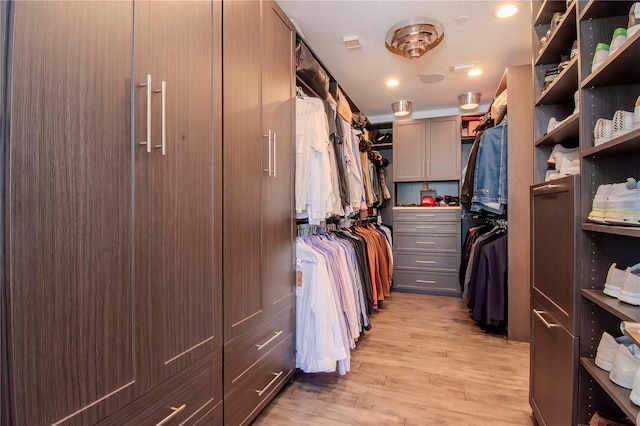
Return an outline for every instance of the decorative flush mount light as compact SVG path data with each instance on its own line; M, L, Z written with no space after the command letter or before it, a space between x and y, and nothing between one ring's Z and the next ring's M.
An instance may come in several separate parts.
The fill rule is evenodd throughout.
M396 116L404 116L408 115L411 111L411 105L412 105L411 101L405 100L398 100L400 101L393 102L391 105L393 110L393 114Z
M385 45L388 50L395 54L411 59L416 59L422 56L428 51L437 46L444 39L444 29L441 23L435 19L422 17L415 17L407 19L396 24L388 31L385 40Z
M460 108L465 109L476 109L479 105L481 94L480 92L467 92L460 95L458 98L460 104Z
M475 67L477 68L473 68L468 71L467 75L473 77L478 76L482 74L482 69Z
M353 49L360 48L361 46L359 39L357 35L353 35L351 36L344 36L343 38L343 42L345 45L347 49Z
M500 19L505 19L510 17L516 14L518 10L517 6L513 4L506 4L508 5L504 5L497 10L495 16Z

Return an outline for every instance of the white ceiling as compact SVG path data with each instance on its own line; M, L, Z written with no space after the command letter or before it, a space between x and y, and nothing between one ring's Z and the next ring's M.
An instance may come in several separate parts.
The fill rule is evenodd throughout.
M457 97L467 91L479 91L482 95L481 107L470 112L485 112L493 97L506 67L531 63L531 7L528 1L509 2L519 6L519 12L512 18L499 20L493 16L495 10L506 1L471 0L465 1L373 1L367 0L345 1L321 0L276 0L280 6L296 25L309 45L357 106L373 123L393 121L390 103L400 99L412 100L413 111L409 118L419 118L466 113L458 107ZM443 24L445 33L442 43L418 59L410 60L393 54L385 48L385 34L394 24L407 18L420 16L435 18ZM478 63L484 72L480 77L470 77L463 73L450 73L450 65ZM445 76L444 80L435 84L421 83L417 74L441 73ZM342 37L358 34L362 48L349 50L343 44ZM397 88L386 88L385 81L392 76L401 82ZM468 23L457 24L455 18L468 15Z

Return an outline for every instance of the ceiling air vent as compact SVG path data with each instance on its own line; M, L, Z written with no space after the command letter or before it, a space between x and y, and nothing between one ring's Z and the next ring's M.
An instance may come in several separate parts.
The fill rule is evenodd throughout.
M393 53L411 59L419 58L439 44L444 39L444 29L441 23L434 19L422 17L413 17L395 24L388 32L385 41L386 48Z

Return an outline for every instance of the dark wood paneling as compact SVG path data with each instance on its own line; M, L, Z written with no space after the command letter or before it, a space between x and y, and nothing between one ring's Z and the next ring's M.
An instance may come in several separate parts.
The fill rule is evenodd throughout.
M293 202L295 131L293 127L295 122L294 85L294 32L289 21L281 16L275 2L264 2L263 16L264 24L264 41L262 69L262 99L263 135L270 129L274 136L273 176L263 177L263 204L262 211L263 225L262 278L266 300L265 306L270 315L278 311L294 302L295 272Z
M131 2L15 2L11 52L8 163L7 168L7 271L9 354L13 424L19 425L50 424L69 416L71 424L90 424L132 399L136 377L133 327L132 248L132 176L130 118L130 84L133 10ZM101 404L86 408L103 397Z
M212 409L194 423L193 422L193 426L223 426L223 404L221 401L217 406Z
M5 298L6 288L4 244L0 244L0 287L0 343L0 389L0 425L9 426L9 389L7 339L7 316ZM0 2L0 164L5 164L6 134L6 100L7 50L9 21L9 2ZM4 207L6 202L4 190L0 200L0 242L5 240L5 211ZM0 188L4 188L4 172L0 177Z
M261 247L262 192L261 185L263 170L268 168L266 161L267 138L261 135L261 107L260 48L261 44L260 17L260 3L253 1L229 1L224 3L223 11L224 31L223 50L225 57L223 64L224 118L223 157L224 167L223 226L224 232L223 245L224 317L224 337L225 343L260 324L264 318L264 312L260 265Z
M216 318L220 318L215 301L214 263L213 180L212 110L212 3L203 1L167 2L150 2L152 83L153 151L150 157L151 164L151 178L149 187L151 256L150 275L155 381L163 380L213 350L216 339ZM154 92L161 89L162 80L166 83L166 112L165 116L166 136L166 156L161 154L162 134L161 93Z

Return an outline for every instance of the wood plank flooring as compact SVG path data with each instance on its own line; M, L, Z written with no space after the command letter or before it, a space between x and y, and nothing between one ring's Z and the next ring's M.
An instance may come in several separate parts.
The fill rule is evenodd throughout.
M253 425L311 425L315 426L336 425L393 425L416 426L439 425L535 425L528 402L529 356L529 343L507 341L505 337L486 334L470 319L462 299L399 293L394 293L385 301L384 308L372 318L372 328L358 343L356 350L352 351L351 372L342 377L337 374L311 374L297 373L293 384L286 387L255 421Z

